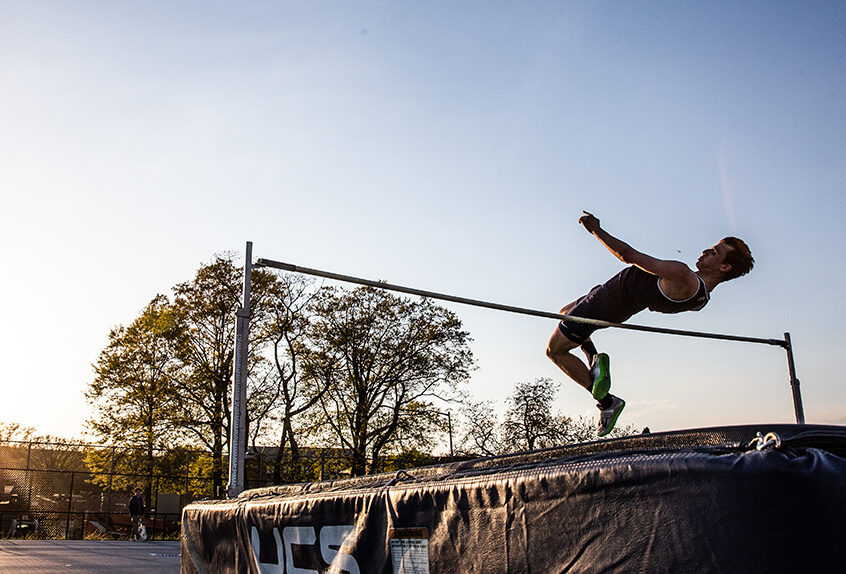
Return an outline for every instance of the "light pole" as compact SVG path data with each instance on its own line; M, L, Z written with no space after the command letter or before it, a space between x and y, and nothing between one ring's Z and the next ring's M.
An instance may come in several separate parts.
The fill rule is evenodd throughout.
M453 432L451 420L451 412L449 411L444 412L437 410L431 411L439 415L447 417L448 425L449 440L450 454L450 458L454 458L453 441Z

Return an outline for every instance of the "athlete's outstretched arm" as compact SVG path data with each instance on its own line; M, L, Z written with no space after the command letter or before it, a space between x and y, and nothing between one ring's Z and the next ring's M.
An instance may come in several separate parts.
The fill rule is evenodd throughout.
M600 227L600 220L587 211L583 211L584 215L579 218L579 223L583 225L586 230L593 235L616 257L620 260L625 263L633 264L638 254L643 255L627 243L613 236Z
M673 282L686 283L693 285L698 285L698 281L689 267L681 261L663 260L650 256L639 251L627 243L613 236L601 228L599 219L584 210L584 214L579 220L586 230L596 237L612 254L624 263L635 265L648 272Z

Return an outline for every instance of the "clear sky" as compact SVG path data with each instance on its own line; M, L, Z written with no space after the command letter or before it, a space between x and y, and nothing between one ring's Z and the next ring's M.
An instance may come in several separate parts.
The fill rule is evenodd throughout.
M242 251L250 239L256 256L480 299L554 311L622 268L576 221L584 208L598 215L607 230L653 256L694 263L702 249L731 233L747 239L758 262L751 276L717 287L706 311L669 317L643 313L632 322L770 338L792 333L807 422L846 424L843 243L846 238L846 5L839 2L207 2L167 2L0 0L0 235L3 247L0 420L32 425L41 433L80 436L88 411L83 394L111 327L131 322L154 295L192 277L199 265L221 251ZM794 421L784 350L774 347L605 330L593 338L611 357L615 390L629 402L620 422L656 431L716 425ZM543 352L555 322L451 305L471 332L478 368L467 388L473 398L503 401L517 382L547 375L563 383L556 407L570 415L597 413L589 396L555 369Z

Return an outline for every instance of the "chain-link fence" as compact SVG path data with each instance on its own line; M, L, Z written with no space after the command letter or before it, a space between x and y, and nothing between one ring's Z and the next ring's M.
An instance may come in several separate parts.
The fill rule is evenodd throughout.
M195 500L212 496L212 482L207 473L197 471L197 465L202 466L202 454L185 450L150 452L97 445L8 441L0 443L0 537L27 537L56 539L109 538L127 537L131 530L128 502L134 488L142 488L145 500L147 533L152 538L173 538L179 536L179 522L182 508Z
M101 445L52 443L17 441L0 441L0 537L25 537L59 539L98 539L127 538L132 531L128 503L134 489L142 488L145 505L145 521L148 537L165 539L178 537L182 507L197 500L217 497L212 478L213 460L208 453L183 449L161 450L121 448ZM334 479L349 476L350 463L349 454L339 449L319 448L301 448L296 455L270 447L258 447L249 450L245 461L245 487L252 488L287 483Z
M248 450L245 457L245 489L257 488L289 483L331 480L350 476L352 460L348 451L330 448L300 448L295 456L288 450L280 451L275 447L256 447Z

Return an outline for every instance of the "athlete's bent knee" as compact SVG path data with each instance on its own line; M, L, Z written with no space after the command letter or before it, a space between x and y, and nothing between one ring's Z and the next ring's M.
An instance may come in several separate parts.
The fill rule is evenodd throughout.
M556 358L569 352L568 345L562 341L563 337L557 331L550 339L546 348L546 356L554 362Z
M574 348L578 346L578 344L570 340L561 333L557 328L549 340L546 350L547 357L554 362L556 362L556 358L558 358L569 353Z

